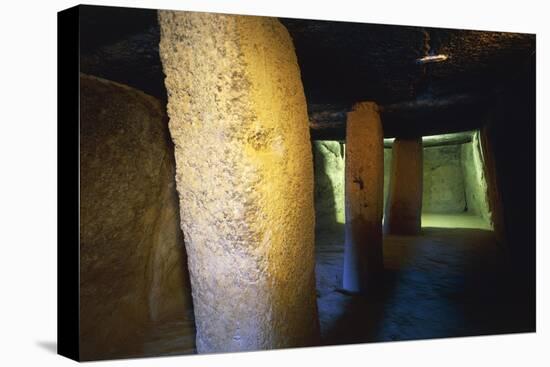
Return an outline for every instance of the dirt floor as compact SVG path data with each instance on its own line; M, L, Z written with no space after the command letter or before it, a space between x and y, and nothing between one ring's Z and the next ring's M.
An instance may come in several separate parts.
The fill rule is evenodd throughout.
M380 280L381 288L377 293L365 296L353 295L341 290L342 282L344 242L344 224L337 224L328 230L326 226L316 234L316 261L317 295L323 345L327 345L482 335L532 331L534 327L533 308L513 285L512 272L503 257L492 231L485 229L486 225L478 218L465 215L449 216L428 215L423 217L423 228L421 236L386 236L384 240L385 274ZM169 320L153 326L144 348L146 355L167 355L195 353L195 331L192 311L182 319Z
M344 230L343 225L338 225L332 230L317 233L317 264L316 268L319 310L323 345L467 336L532 331L534 322L531 306L524 296L519 296L510 278L512 274L491 230L459 227L483 226L482 222L474 218L431 216L427 221L423 219L423 224L444 224L455 228L423 227L421 236L386 236L384 240L384 253L385 273L380 282L381 288L378 293L365 296L353 295L341 290L342 281Z

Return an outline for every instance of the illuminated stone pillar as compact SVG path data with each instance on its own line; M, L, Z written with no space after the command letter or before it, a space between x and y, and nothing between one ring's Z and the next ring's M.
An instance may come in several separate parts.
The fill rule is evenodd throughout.
M187 250L197 331L196 344L199 353L256 350L318 344L318 326L314 270L313 166L306 103L293 44L285 27L275 18L239 16L171 11L158 11L161 30L160 51L168 94L169 127L175 146L177 187L180 199L181 219Z
M383 187L384 180L383 161L383 133L377 105L372 102L364 102L355 105L353 110L348 114L346 127L345 182L346 228L343 286L346 290L356 292L365 292L373 288L383 268L382 245Z
M384 228L386 233L391 234L418 234L421 229L422 196L423 190L423 147L421 138L406 139L396 138L393 144L392 153L392 161L390 175L390 184L386 208Z

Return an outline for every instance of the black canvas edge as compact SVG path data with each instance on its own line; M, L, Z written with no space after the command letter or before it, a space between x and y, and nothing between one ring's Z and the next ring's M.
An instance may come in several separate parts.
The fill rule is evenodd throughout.
M58 213L57 217L57 268L57 353L68 358L80 361L79 338L79 249L80 245L79 226L79 167L80 163L79 154L79 42L79 5L57 13L57 73L58 92L57 97L57 166L57 196Z

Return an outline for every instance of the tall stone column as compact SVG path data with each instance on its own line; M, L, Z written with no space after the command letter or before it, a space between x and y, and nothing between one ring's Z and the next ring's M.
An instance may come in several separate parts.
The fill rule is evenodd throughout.
M346 232L344 266L343 287L347 290L355 292L365 292L373 288L383 268L382 238L383 192L384 177L383 164L384 159L383 144L383 132L377 105L372 102L362 102L354 106L353 110L348 114L346 127L345 184Z
M285 27L275 18L169 11L158 11L161 30L160 52L168 95L169 128L175 145L177 187L180 199L181 221L187 250L197 331L196 344L199 353L256 350L317 344L319 328L317 314L314 268L313 166L306 103L293 44Z
M393 144L392 153L392 161L390 175L390 183L384 223L385 232L391 234L401 234L408 235L420 233L421 227L422 196L423 190L423 154L422 137L409 139L396 138Z

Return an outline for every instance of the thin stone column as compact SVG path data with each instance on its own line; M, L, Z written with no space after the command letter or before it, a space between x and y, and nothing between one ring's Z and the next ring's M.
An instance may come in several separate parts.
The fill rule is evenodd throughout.
M417 138L407 139L396 138L393 144L392 153L392 161L390 175L390 184L386 209L384 227L387 234L397 234L410 235L420 233L421 227L422 198L423 188L423 154L422 137Z
M181 222L187 250L197 331L196 344L199 353L256 350L318 344L319 327L317 313L314 268L313 162L305 97L292 41L285 27L275 18L168 11L158 11L161 34L160 51L168 94L169 127L175 146L177 188L180 198Z
M355 105L352 112L348 113L346 128L345 183L346 227L343 286L346 290L363 293L373 288L383 268L382 245L383 185L384 180L383 163L383 132L377 105L372 102L363 102Z

